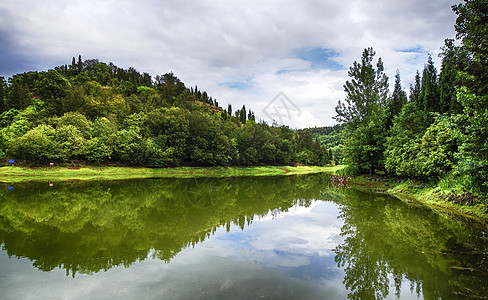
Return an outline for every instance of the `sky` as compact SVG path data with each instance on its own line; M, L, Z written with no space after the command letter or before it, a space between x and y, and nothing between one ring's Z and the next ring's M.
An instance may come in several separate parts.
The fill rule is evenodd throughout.
M154 76L172 72L188 87L197 85L200 90L205 90L225 108L230 103L235 111L244 104L255 112L256 119L301 128L337 124L333 118L337 101L345 99L344 84L348 79L347 71L354 61L359 61L364 48L371 47L376 51L375 59L382 57L392 91L396 69L400 71L403 88L407 90L414 79L416 70L422 70L430 53L436 66L440 70L439 50L446 38L455 38L454 24L456 16L450 8L460 0L346 0L342 1L322 0L211 0L198 1L118 0L97 1L93 0L1 0L0 5L0 76L8 77L16 73L47 70L59 65L70 64L72 57L93 58L125 68L133 67Z

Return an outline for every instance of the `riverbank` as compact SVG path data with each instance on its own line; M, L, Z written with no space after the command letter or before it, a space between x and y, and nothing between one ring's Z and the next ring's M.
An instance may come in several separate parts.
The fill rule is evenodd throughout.
M329 172L332 173L341 168L340 166L329 166L325 167L309 166L299 166L295 167L287 166L270 166L248 167L210 167L206 168L200 167L153 168L113 167L52 167L32 168L12 166L0 167L0 182L7 183L13 183L31 181L59 181L82 180L111 180L151 178L183 178L206 177L224 177L255 176L298 175L303 174Z
M394 177L374 175L361 175L351 179L351 183L357 185L364 186L380 192L385 192L407 202L418 202L444 214L452 216L459 215L472 218L485 223L488 221L488 202L480 196L467 192L461 187L453 183L449 185L444 182L431 183L413 179L403 179Z

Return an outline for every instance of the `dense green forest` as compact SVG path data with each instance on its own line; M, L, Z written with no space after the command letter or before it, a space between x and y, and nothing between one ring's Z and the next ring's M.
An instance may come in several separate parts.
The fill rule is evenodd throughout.
M80 54L77 61L73 56L71 64L57 67L48 71L17 74L7 80L1 77L0 102L0 159L13 158L27 163L40 165L51 161L65 164L92 163L117 163L155 167L188 165L207 166L290 164L323 165L331 163L330 151L307 131L298 132L285 127L268 126L265 122L257 123L253 112L244 106L233 113L232 106L222 109L217 101L196 86L188 88L172 72L154 78L133 68L125 69L93 59L83 61Z
M374 62L375 51L371 48L365 49L360 62L354 62L348 73L350 80L343 86L347 95L344 102L340 101L337 106L335 119L345 126L343 131L344 149L344 159L351 173L383 173L434 180L445 179L458 183L471 192L488 195L488 3L484 0L466 0L452 8L457 15L455 27L457 40L446 39L439 55L442 59L439 74L430 56L421 74L417 72L415 84L411 86L409 97L402 88L399 71L395 77L393 91L390 96L388 81L381 58Z
M344 145L342 136L342 132L344 128L344 124L338 124L331 126L307 128L303 129L305 131L310 131L314 139L318 139L321 145L323 145L327 148L332 152L331 161L336 164L342 163L343 158L343 149Z

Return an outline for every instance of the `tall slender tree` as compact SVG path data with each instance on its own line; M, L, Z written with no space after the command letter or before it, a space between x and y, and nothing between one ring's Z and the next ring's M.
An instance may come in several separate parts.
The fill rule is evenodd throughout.
M0 114L6 110L4 99L5 87L5 78L0 76Z
M407 102L407 96L406 92L402 88L401 84L400 73L398 69L396 72L394 89L389 101L388 107L389 111L388 110L387 129L388 129L392 126L393 120L400 112L402 108Z
M415 83L414 85L410 85L410 93L409 98L410 102L412 102L416 103L418 107L421 107L420 95L421 91L421 79L419 71L417 70L415 77Z
M427 63L424 67L422 75L422 83L420 96L424 113L424 124L427 128L434 120L432 113L440 111L439 98L438 84L437 77L437 71L435 67L431 56L429 55Z
M450 114L448 115L462 113L462 105L457 101L456 88L455 89L458 70L456 63L458 59L457 54L458 51L454 45L454 40L450 39L445 39L445 45L442 49L442 51L439 55L442 59L441 71L439 77L439 104L440 112Z
M383 157L385 133L386 110L386 106L388 98L388 78L384 72L384 66L380 57L376 64L376 69L373 63L373 59L375 55L373 48L368 48L364 50L360 64L356 60L351 67L348 73L351 80L346 82L344 89L347 94L345 99L345 103L339 102L335 109L337 114L334 118L341 123L346 124L345 139L345 161L352 167L361 172L369 171L371 173L378 169L383 169Z

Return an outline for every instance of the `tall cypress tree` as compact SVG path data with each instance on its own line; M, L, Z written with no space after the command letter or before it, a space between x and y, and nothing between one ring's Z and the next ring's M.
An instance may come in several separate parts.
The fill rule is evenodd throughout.
M454 40L450 39L445 39L445 45L442 49L442 51L439 55L442 59L441 71L439 77L439 108L441 113L446 113L450 115L454 114L458 114L462 112L462 105L457 101L456 88L455 89L457 74L459 70L456 65L457 58L456 51L454 44Z
M424 67L422 75L422 81L421 92L420 94L422 106L424 113L424 125L427 127L434 121L432 113L440 111L439 98L438 86L437 77L437 71L435 67L431 56L429 56L427 63Z
M417 70L415 78L415 83L414 85L410 85L410 94L409 96L410 102L414 102L418 107L422 107L420 99L421 87L421 79L419 71Z
M387 124L387 130L391 127L393 120L395 116L399 115L402 108L407 102L407 96L406 92L402 88L401 84L400 73L397 69L395 77L395 83L393 92L389 102L388 108L389 108Z
M244 104L243 106L239 113L240 122L243 124L247 123L246 122L246 108Z

